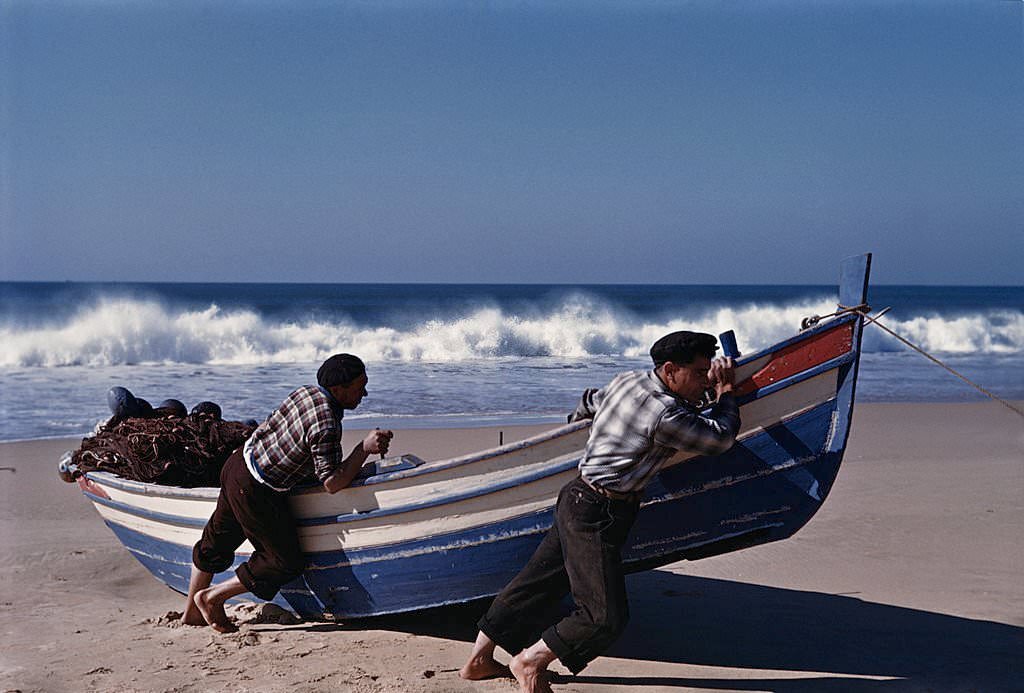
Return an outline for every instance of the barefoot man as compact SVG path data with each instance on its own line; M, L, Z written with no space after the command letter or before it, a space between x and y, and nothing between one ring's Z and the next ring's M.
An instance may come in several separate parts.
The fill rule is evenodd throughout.
M497 644L513 656L509 666L523 693L550 691L546 669L555 658L576 675L620 635L629 617L621 552L636 516L645 486L679 449L714 456L732 447L740 425L738 407L732 395L734 376L732 359L713 357L718 345L713 335L683 331L661 337L651 348L654 370L622 373L600 390L587 390L571 419L594 418L589 439L579 466L580 476L566 485L558 496L553 525L525 567L501 592L478 624L480 630L468 662L459 672L463 679L478 680L508 673L492 656ZM576 610L555 624L543 620L566 593L571 594ZM707 389L713 389L717 400L706 415L701 413L701 402Z
M193 550L193 565L183 622L190 625L209 625L222 634L238 630L225 614L224 601L247 591L264 600L272 600L282 586L302 573L306 562L299 545L295 522L287 502L287 491L298 484L318 481L332 494L348 486L370 454L386 452L393 433L377 429L369 433L345 458L342 446L342 418L345 409L355 409L366 395L367 376L364 362L350 354L336 354L325 361L317 372L317 386L304 386L294 391L253 433L243 446L226 461L221 474L221 489L215 510ZM237 568L232 578L211 587L213 575L227 569L234 563L234 552L247 538L255 549L251 557Z

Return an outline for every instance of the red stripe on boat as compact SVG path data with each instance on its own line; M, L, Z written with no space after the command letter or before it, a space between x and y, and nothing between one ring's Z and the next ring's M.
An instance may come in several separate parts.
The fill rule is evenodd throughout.
M109 496L105 490L98 484L89 479L84 475L77 478L78 484L83 491L99 497L105 499L109 500Z
M736 394L742 396L819 365L851 351L853 340L853 324L849 323L817 335L807 340L793 344L775 353L764 367L736 386Z

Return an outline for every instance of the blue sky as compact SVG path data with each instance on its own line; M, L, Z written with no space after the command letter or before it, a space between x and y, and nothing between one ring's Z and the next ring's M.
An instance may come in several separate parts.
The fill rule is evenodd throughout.
M1022 284L1024 251L1024 4L1015 0L959 2L504 2L476 3L350 2L7 2L0 6L0 280L832 283L839 258L864 251L876 252L874 278L881 283Z

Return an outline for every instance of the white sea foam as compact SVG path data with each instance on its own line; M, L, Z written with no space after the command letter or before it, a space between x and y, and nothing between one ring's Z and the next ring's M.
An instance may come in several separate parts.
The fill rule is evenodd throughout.
M215 305L196 311L170 309L158 302L133 299L104 299L61 323L44 326L0 326L0 367L100 366L151 363L240 365L313 362L340 351L351 351L367 359L412 362L461 362L475 359L549 357L570 359L600 356L642 358L653 341L670 330L688 328L717 333L733 328L742 350L749 353L794 334L804 316L831 312L829 298L782 305L750 304L733 308L693 309L672 319L652 320L618 310L594 298L581 294L569 297L548 311L521 315L498 307L481 307L452 318L424 320L409 327L357 324L350 320L271 321L250 310L225 310ZM884 323L928 351L943 353L1024 354L1024 312L1001 310L961 316L886 316ZM871 352L897 351L906 348L878 330L867 329L864 350Z

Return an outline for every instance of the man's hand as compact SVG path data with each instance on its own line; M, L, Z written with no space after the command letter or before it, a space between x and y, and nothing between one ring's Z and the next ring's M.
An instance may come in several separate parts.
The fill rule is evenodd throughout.
M378 453L382 455L388 451L389 444L394 434L389 430L374 429L358 444L344 461L324 482L324 487L327 492L332 494L348 486L357 475L370 454Z
M735 376L735 367L734 360L730 357L717 357L712 362L708 377L718 397L722 395L733 391Z
M363 439L362 444L363 450L369 454L386 454L394 434L389 430L374 429Z

